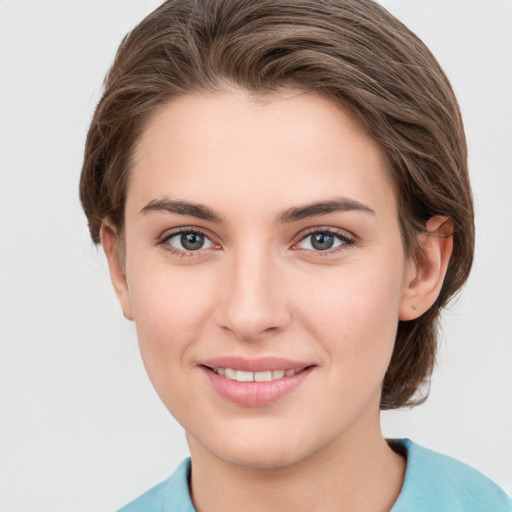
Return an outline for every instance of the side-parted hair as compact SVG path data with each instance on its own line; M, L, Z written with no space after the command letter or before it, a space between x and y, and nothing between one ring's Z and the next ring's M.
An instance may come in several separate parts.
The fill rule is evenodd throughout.
M80 196L94 243L99 244L101 223L107 219L115 227L119 237L123 236L124 209L134 149L149 119L167 102L190 93L220 91L229 86L242 88L256 97L272 95L286 89L299 90L326 98L352 114L383 149L396 191L400 224L405 251L409 257L421 257L416 235L425 232L425 223L437 215L449 217L453 225L453 251L440 295L428 311L415 320L399 322L393 355L383 383L381 410L419 404L426 399L437 348L437 321L440 311L466 281L472 264L474 244L474 214L467 168L467 148L460 111L451 86L439 64L420 39L377 3L371 0L168 0L150 14L124 38L105 80L103 94L96 108L87 137L80 187Z

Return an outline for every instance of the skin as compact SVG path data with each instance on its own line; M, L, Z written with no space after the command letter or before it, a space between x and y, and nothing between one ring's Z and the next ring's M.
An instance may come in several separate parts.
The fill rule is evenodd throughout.
M257 102L242 90L228 89L221 93L188 95L165 105L148 123L137 146L126 199L124 254L119 259L115 229L105 219L101 239L109 262L112 281L126 317L135 321L141 352L149 377L165 405L186 430L193 464L191 494L197 511L321 510L388 511L400 493L406 462L389 448L380 430L379 407L381 384L390 359L399 318L407 321L420 315L430 307L439 293L451 252L451 237L419 236L422 258L406 258L401 239L395 194L383 152L354 119L324 99L295 91L286 91ZM277 402L260 407L247 407L230 402L213 390L199 364L203 359L228 355L253 358L274 355L315 365L303 383ZM342 197L361 203L373 212L356 210L330 212L283 223L276 222L277 215L291 208ZM156 200L178 200L199 203L219 213L224 223L160 210L140 211ZM174 232L192 227L208 236L202 249L187 252ZM323 251L313 247L311 233L336 230L334 248ZM451 224L437 216L427 223L428 230L449 233Z

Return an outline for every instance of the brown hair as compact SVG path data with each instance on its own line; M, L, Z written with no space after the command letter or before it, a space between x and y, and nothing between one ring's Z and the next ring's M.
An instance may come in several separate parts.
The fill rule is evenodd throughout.
M397 192L401 229L407 255L416 255L417 234L424 231L426 221L436 215L448 216L452 220L454 249L442 290L434 305L418 319L399 323L394 351L383 385L381 408L388 409L418 404L425 399L437 349L437 319L441 309L466 280L472 264L474 240L473 205L467 169L467 151L461 115L452 88L438 63L423 43L399 21L372 0L168 0L149 15L123 39L106 80L102 97L97 107L88 133L80 185L80 196L94 243L100 243L99 233L102 221L107 218L122 235L124 206L133 149L149 118L167 101L195 91L217 91L228 83L256 95L270 94L285 88L298 89L329 98L357 117L386 153Z

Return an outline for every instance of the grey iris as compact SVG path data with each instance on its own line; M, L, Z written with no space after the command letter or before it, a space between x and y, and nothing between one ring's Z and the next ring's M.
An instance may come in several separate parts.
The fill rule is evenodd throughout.
M181 243L184 248L188 250L197 250L201 248L204 244L204 238L200 234L194 233L181 234Z
M318 250L325 250L329 249L333 246L334 242L334 237L327 233L317 233L312 235L312 240L311 242L313 247Z

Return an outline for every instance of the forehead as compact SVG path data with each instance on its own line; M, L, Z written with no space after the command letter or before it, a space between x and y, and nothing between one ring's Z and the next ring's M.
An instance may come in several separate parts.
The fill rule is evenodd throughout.
M148 122L136 148L127 201L142 207L149 201L163 195L223 204L263 202L270 208L276 203L313 201L330 196L344 195L363 202L371 201L375 206L394 200L386 158L380 146L365 132L360 123L338 106L324 98L298 91L289 90L263 98L254 98L244 91L234 89L216 93L191 94L172 101L161 108Z

